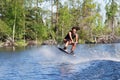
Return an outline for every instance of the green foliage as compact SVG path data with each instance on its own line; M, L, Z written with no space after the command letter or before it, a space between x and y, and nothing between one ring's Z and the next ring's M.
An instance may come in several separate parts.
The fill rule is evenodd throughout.
M47 39L48 36L47 31L47 27L43 25L36 24L34 27L36 29L35 32L37 33L37 37L41 40Z
M80 41L81 39L84 40L88 39L88 37L87 32L82 29L78 32Z
M115 28L115 34L118 36L120 36L120 27L116 27L118 28Z
M61 0L0 0L0 38L1 40L5 40L8 36L11 37L13 36L13 32L15 32L15 41L20 41L20 45L21 44L23 43L23 39L28 40L37 40L42 41L48 39L57 39L60 43L65 36L71 28L73 26L78 26L80 27L80 31L78 31L80 42L82 42L86 40L92 40L93 36L107 35L114 31L107 27L110 26L114 24L115 15L118 13L118 7L119 5L116 1L112 0L106 5L106 14L107 18L106 23L105 25L102 20L102 15L100 15L100 4L97 5L94 0L66 0L66 4L62 4ZM56 12L48 10L45 8L38 7L45 2L49 2L51 6L50 6L52 10L54 10L53 7L56 8ZM114 29L116 35L120 35L120 31L119 27ZM14 28L15 26L15 30L13 30Z
M116 2L113 0L112 1L110 5L108 3L106 6L106 14L108 18L108 20L112 19L114 17L118 10L118 6Z
M104 31L104 27L102 26L97 26L99 27L94 27L93 30L92 30L94 35L98 36L103 35Z
M27 45L27 42L26 44L24 40L18 40L17 39L16 44L20 46L18 47L22 47Z
M0 19L0 40L3 40L9 36L11 31L9 27L5 22Z
M65 6L59 10L60 15L59 18L59 35L63 37L64 35L65 37L66 31L67 33L70 29L72 24L72 17L73 17L70 13L68 7L69 6Z
M115 33L114 30L115 31L113 27L114 27L114 24L115 18L119 8L117 2L116 4L115 0L111 0L111 2L109 2L106 6L106 17L107 15L106 25L108 25L108 27L113 31L111 33L114 34Z

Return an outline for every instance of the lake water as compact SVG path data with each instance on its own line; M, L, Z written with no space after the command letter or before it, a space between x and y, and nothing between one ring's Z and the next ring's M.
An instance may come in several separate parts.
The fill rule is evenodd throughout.
M1 48L0 51L0 80L120 80L120 44L94 44L90 45L86 44L79 44L81 45L77 45L77 47L75 51L75 56L64 54L63 52L59 51L57 47L55 46L43 46L35 47L23 48L19 48L14 51L13 51L10 49ZM71 45L69 48L70 49Z

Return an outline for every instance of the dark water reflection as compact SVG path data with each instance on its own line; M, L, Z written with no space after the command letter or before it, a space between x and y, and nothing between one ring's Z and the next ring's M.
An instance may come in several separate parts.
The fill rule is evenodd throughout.
M120 62L119 64L120 58L120 52L119 47L120 49L120 44L103 44L93 45L89 45L83 44L85 45L78 45L75 52L76 54L75 53L76 56L67 55L58 50L56 46L46 46L23 48L16 48L16 51L10 50L12 49L7 50L4 48L3 50L1 47L0 52L0 80L120 80Z

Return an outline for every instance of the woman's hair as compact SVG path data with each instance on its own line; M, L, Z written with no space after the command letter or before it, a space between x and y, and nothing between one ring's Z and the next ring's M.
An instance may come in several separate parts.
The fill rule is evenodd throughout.
M72 27L72 31L74 29L79 30L81 29L77 26L73 26L75 27Z

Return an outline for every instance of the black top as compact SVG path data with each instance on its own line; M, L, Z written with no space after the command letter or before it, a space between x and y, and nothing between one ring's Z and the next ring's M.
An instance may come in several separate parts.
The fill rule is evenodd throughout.
M69 40L71 40L69 34L69 32L64 39ZM71 34L73 40L76 36L76 35L72 33L72 30L71 32L70 30Z

